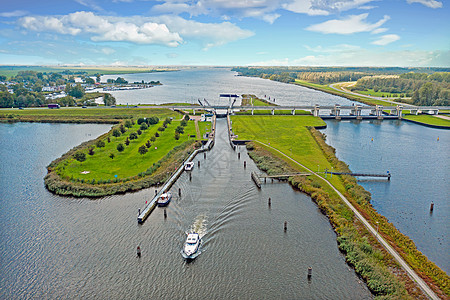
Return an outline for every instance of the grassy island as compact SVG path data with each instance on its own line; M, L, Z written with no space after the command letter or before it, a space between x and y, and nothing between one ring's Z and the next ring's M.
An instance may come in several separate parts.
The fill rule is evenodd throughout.
M308 194L328 218L336 232L339 248L345 255L347 261L364 280L373 294L381 299L404 299L427 298L393 258L373 237L340 198L320 176L298 177L289 178L290 185ZM312 170L325 169L348 172L348 166L336 158L334 149L325 143L325 136L313 128L321 125L322 119L307 116L232 116L233 130L240 140L253 140L246 145L251 158L257 163L258 167L272 175L293 172L305 172L305 169L293 161L294 160ZM379 232L438 295L443 298L448 298L450 294L448 275L433 263L416 248L413 241L401 233L384 217L377 213L370 202L370 193L364 190L352 176L334 176L329 180L361 213L372 224L379 223ZM292 161L283 155L279 151L292 158Z
M166 109L119 109L115 110L118 124L109 131L96 139L81 144L54 161L47 167L48 173L45 179L45 185L52 192L63 195L96 197L137 190L164 182L196 148L201 145L202 136L211 129L211 124L205 122L189 121L189 117ZM105 109L99 109L75 110L55 110L54 121L73 118L82 123L90 122L89 115L95 120L104 116ZM48 119L48 115L43 114L43 119Z

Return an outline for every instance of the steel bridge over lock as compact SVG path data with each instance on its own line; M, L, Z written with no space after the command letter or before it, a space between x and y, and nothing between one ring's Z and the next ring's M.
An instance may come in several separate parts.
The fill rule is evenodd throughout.
M355 105L345 106L337 104L332 106L321 106L317 105L311 106L293 106L289 105L277 106L245 106L223 105L211 105L207 102L203 100L202 106L157 106L177 110L193 110L194 116L199 111L208 111L220 115L224 115L233 114L237 112L250 112L252 116L256 111L268 111L273 115L277 114L283 110L283 114L288 113L295 116L298 111L300 113L309 112L314 116L320 117L324 119L402 119L402 114L406 109L411 114L419 114L423 113L433 115L438 115L441 110L450 110L450 106L413 106L409 105L385 106L380 105L372 106Z

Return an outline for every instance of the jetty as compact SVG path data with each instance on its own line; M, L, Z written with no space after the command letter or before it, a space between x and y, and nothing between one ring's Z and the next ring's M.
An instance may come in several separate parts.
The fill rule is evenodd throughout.
M164 184L155 195L150 202L149 201L142 211L141 210L137 220L139 224L142 224L147 218L157 205L157 201L161 195L165 192L169 190L183 172L185 163L193 160L197 154L203 152L211 150L214 144L214 139L215 125L216 119L214 115L213 119L212 134L210 134L208 141L200 148L195 150L184 162L176 171Z
M388 182L389 181L391 177L391 173L389 172L388 172L385 174L364 173L358 173L340 172L325 171L323 172L316 172L318 173L336 175L348 175L356 177L380 177L387 178Z

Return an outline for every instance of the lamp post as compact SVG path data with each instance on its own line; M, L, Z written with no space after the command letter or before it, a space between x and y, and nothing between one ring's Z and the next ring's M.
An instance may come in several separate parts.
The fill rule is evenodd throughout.
M379 223L377 220L376 222L377 225L376 230L376 238L378 234L378 232Z

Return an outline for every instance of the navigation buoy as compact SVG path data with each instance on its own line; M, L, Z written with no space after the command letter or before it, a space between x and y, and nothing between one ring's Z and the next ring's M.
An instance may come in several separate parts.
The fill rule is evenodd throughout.
M158 191L156 188L155 192L155 196L158 192Z
M434 204L432 201L430 207L430 212L433 212L434 208Z
M190 182L192 179L192 174L190 172L189 177Z
M285 221L284 224L284 230L286 233L287 229L287 221Z
M240 159L240 151L238 154L238 159Z
M138 208L138 216L141 214L141 210L142 209Z
M439 141L439 137L438 136L437 141Z
M204 159L206 159L206 152L204 152Z
M164 210L164 217L166 220L167 217L167 213L165 208Z
M198 167L200 167L200 161L198 161Z
M269 196L268 202L268 206L271 207L271 199Z
M244 168L246 168L246 161L244 161Z
M372 143L373 142L373 138L371 138Z
M308 279L311 279L312 275L312 267L308 267L308 274L307 272L308 276L307 274Z
M141 251L140 246L137 246L137 257L139 257L140 259L141 255Z
M181 188L179 188L178 193L180 197L181 195Z

